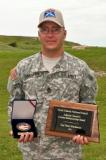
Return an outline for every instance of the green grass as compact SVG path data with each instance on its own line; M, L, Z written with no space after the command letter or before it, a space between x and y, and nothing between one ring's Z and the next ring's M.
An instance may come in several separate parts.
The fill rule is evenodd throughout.
M9 129L7 113L7 105L9 96L6 89L8 77L11 68L13 68L19 60L23 59L23 58L33 54L34 53L38 52L40 49L40 45L38 39L35 40L32 36L32 38L26 37L14 37L0 36L0 160L21 160L22 158L21 154L19 151L17 147L17 141L10 137L8 133L9 133ZM106 77L98 77L98 81L99 89L97 97L97 102L99 109L99 114L100 134L100 142L99 144L93 143L83 147L83 160L106 160L106 108L105 110L106 102ZM67 42L65 44L65 50L78 57L85 60L89 65L92 68L96 71L105 71L106 73L106 48L93 47L89 47L84 50L74 50L70 47L75 44ZM12 43L16 42L17 47L13 47L9 45Z
M99 128L100 132L100 143L98 144L94 143L96 144L93 143L89 145L84 147L84 160L105 160L106 158L106 77L101 77L103 78L98 78L99 92L98 90L97 102L99 110L99 126L100 130Z
M66 48L66 50L70 53L71 53L76 56L82 59L87 62L89 66L96 71L102 70L106 71L106 48L93 47L89 47L84 50L76 50L78 51L74 50L70 49L71 48Z

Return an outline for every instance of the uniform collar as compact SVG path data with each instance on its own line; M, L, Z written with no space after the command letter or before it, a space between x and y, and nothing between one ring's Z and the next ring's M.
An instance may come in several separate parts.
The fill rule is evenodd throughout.
M52 73L62 71L68 71L69 67L68 66L68 60L69 58L66 52L65 51L63 55L57 64L53 67L53 69ZM34 68L32 67L35 72L41 72L48 71L44 66L43 64L42 57L41 53L37 53L36 55L35 53L35 59L34 63L33 61L34 65L33 64Z

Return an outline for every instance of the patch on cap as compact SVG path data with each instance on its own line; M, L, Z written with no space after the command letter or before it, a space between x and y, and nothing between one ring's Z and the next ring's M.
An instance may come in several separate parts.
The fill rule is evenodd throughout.
M54 10L47 10L46 12L45 10L44 16L45 18L50 17L56 17Z

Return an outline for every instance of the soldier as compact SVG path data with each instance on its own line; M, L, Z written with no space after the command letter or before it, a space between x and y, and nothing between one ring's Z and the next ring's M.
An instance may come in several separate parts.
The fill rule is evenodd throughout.
M88 66L85 62L74 56L65 52L64 49L64 42L67 33L65 27L63 17L60 11L55 9L47 9L40 14L39 22L38 27L38 33L39 39L41 43L41 52L33 55L20 61L15 68L12 74L13 78L9 78L8 86L8 90L11 96L9 104L8 111L9 115L11 115L11 102L15 99L37 99L37 105L36 112L34 116L35 122L38 129L38 134L37 138L33 138L33 133L22 133L18 141L19 141L19 147L23 154L23 159L26 160L81 160L81 145L89 143L87 137L80 135L74 135L73 139L57 137L52 137L45 135L45 129L47 114L48 113L49 101L53 99L62 100L66 100L81 103L90 103L95 104L95 98L97 89L96 80L93 72Z

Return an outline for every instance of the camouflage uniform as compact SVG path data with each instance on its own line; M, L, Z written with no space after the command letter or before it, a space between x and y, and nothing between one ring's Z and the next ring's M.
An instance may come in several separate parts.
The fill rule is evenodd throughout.
M68 54L65 52L64 54L57 64L56 64L51 73L48 72L43 65L42 59L40 53L33 55L20 61L17 66L17 71L18 77L15 81L9 80L8 85L8 89L11 95L10 103L8 113L11 114L11 101L15 98L22 99L23 97L26 99L37 99L37 104L36 113L34 117L36 125L38 129L39 135L33 142L29 143L19 143L19 147L23 153L24 159L25 160L81 160L81 146L75 143L68 138L52 137L45 135L45 127L48 109L48 104L49 100L53 99L64 100L70 100L74 102L87 103L95 103L95 98L97 86L96 85L96 80L93 71L89 69L86 63L79 59L73 56Z

